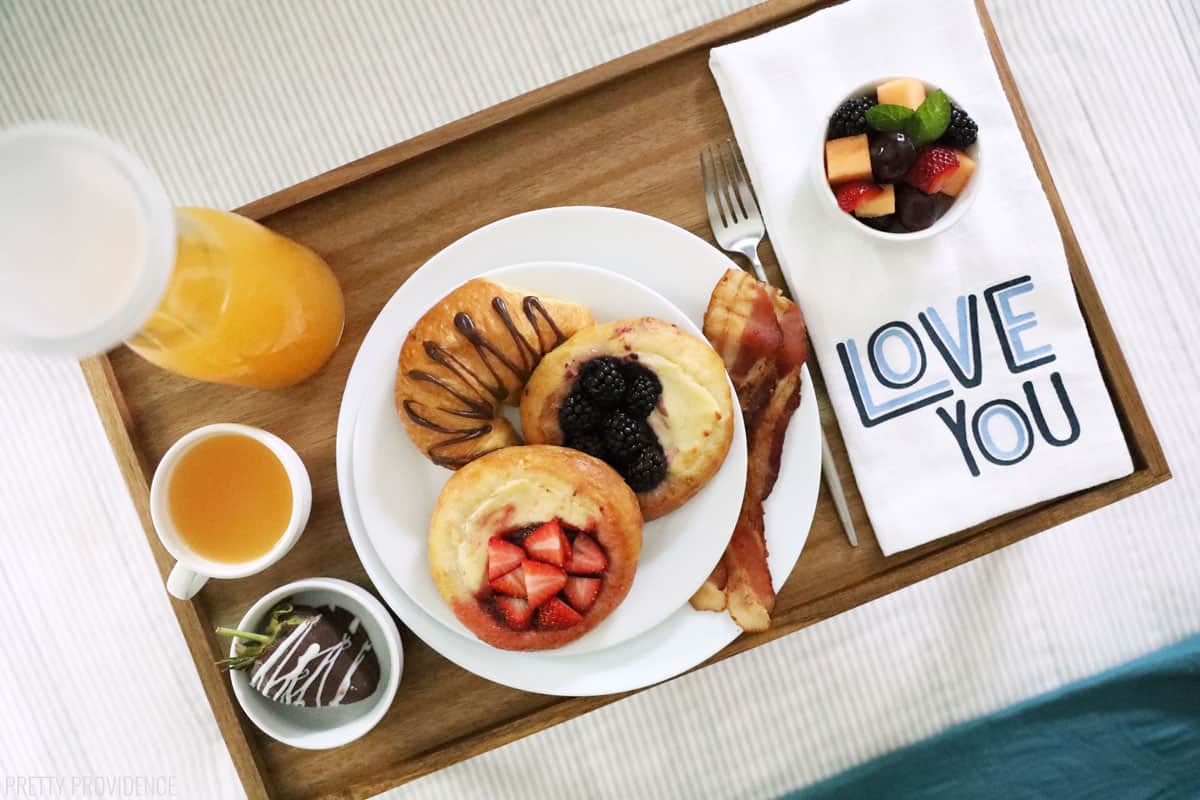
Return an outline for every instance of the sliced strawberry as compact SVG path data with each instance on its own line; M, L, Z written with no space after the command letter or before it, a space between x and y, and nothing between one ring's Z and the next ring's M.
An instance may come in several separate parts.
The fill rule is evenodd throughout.
M564 566L570 547L558 521L554 520L543 525L525 538L524 545L525 551L530 558L560 567Z
M524 571L526 595L531 606L536 607L540 606L559 592L564 587L567 577L565 573L557 567L539 561L527 560L521 565Z
M608 567L608 561L603 550L592 537L586 534L579 534L574 540L570 557L566 567L568 573L578 575L600 574Z
M491 581L490 586L495 591L508 596L522 598L526 596L525 576L523 568L519 567Z
M495 601L507 625L514 630L526 630L529 626L535 609L524 599L515 597L497 596Z
M563 593L569 603L576 611L583 613L589 610L597 598L601 585L601 579L597 578L572 577L568 578L564 588Z
M866 181L852 181L836 188L836 196L839 207L845 212L850 213L861 203L877 196L883 192L883 187Z
M537 610L537 623L539 628L549 630L556 630L568 628L582 621L581 615L565 603L557 598L553 598L543 606Z
M525 555L520 547L498 536L492 536L488 544L488 577L491 581L517 568L524 559Z
M927 194L934 194L940 191L946 181L959 169L959 160L954 151L945 147L935 146L921 150L905 178L906 182Z

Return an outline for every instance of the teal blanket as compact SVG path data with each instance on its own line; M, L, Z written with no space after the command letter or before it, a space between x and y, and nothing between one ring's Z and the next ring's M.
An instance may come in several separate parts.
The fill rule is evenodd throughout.
M954 798L1104 798L1200 798L1200 639L1198 635L1130 663L984 717L954 727L927 740L886 755L786 796L790 800L822 800L826 798Z

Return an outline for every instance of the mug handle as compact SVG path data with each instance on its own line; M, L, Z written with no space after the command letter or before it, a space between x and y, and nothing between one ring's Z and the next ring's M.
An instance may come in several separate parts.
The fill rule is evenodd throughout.
M198 593L208 580L208 576L197 573L180 563L176 563L172 569L167 579L166 588L171 595L182 600L188 600Z

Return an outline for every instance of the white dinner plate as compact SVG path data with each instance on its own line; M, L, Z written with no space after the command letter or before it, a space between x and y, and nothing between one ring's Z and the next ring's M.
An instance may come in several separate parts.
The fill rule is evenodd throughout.
M435 586L429 569L427 531L438 495L452 472L429 461L411 442L395 409L393 368L374 383L361 404L352 444L352 464L358 508L372 547L400 588L428 614L450 629L473 639L475 635L458 620ZM628 596L604 621L576 641L550 652L560 656L596 651L624 642L659 624L684 603L711 572L725 550L738 515L746 479L746 440L741 414L736 414L731 450L715 476L694 498L672 513L645 524L640 561ZM585 302L599 323L645 315L667 320L703 341L701 329L665 298L626 276L594 267L554 262L536 262L489 271L485 276L519 290ZM415 301L388 306L374 322L370 336L389 341L394 365L407 334L427 308Z
M454 632L429 615L402 590L372 546L357 504L353 463L354 431L361 406L377 381L396 367L391 341L371 330L363 341L347 381L337 428L337 464L339 491L349 532L365 569L378 591L409 629L449 660L487 679L525 691L564 696L607 694L631 690L665 680L704 662L741 633L725 613L697 612L684 605L659 625L622 644L591 653L558 656L502 651ZM380 314L397 305L423 309L462 282L502 265L539 261L584 262L634 278L670 300L695 323L701 322L713 286L734 263L701 239L670 223L634 212L597 207L566 207L540 210L510 217L476 230L442 250L406 281ZM820 485L820 431L815 396L806 372L801 402L786 436L778 484L766 504L766 532L772 581L777 590L788 577L808 535Z

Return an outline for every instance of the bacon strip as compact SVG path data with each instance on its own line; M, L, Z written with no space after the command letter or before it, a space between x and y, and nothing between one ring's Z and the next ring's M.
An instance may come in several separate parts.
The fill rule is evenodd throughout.
M744 415L747 419L756 413L766 401L775 371L775 355L783 340L772 297L765 288L747 274L732 270L725 274L714 289L704 319L704 333L722 358L730 375Z
M723 555L712 573L690 599L690 603L696 610L719 611L724 610L727 606L726 588L727 580L727 566Z
M730 269L715 288L705 317L704 332L726 363L742 408L748 436L748 474L740 515L723 558L705 584L692 596L691 605L700 610L727 610L742 630L757 631L768 629L776 598L768 569L762 503L768 497L777 478L786 430L799 401L801 385L800 370L807 356L807 341L803 318L798 308L774 287L765 286L746 273Z

